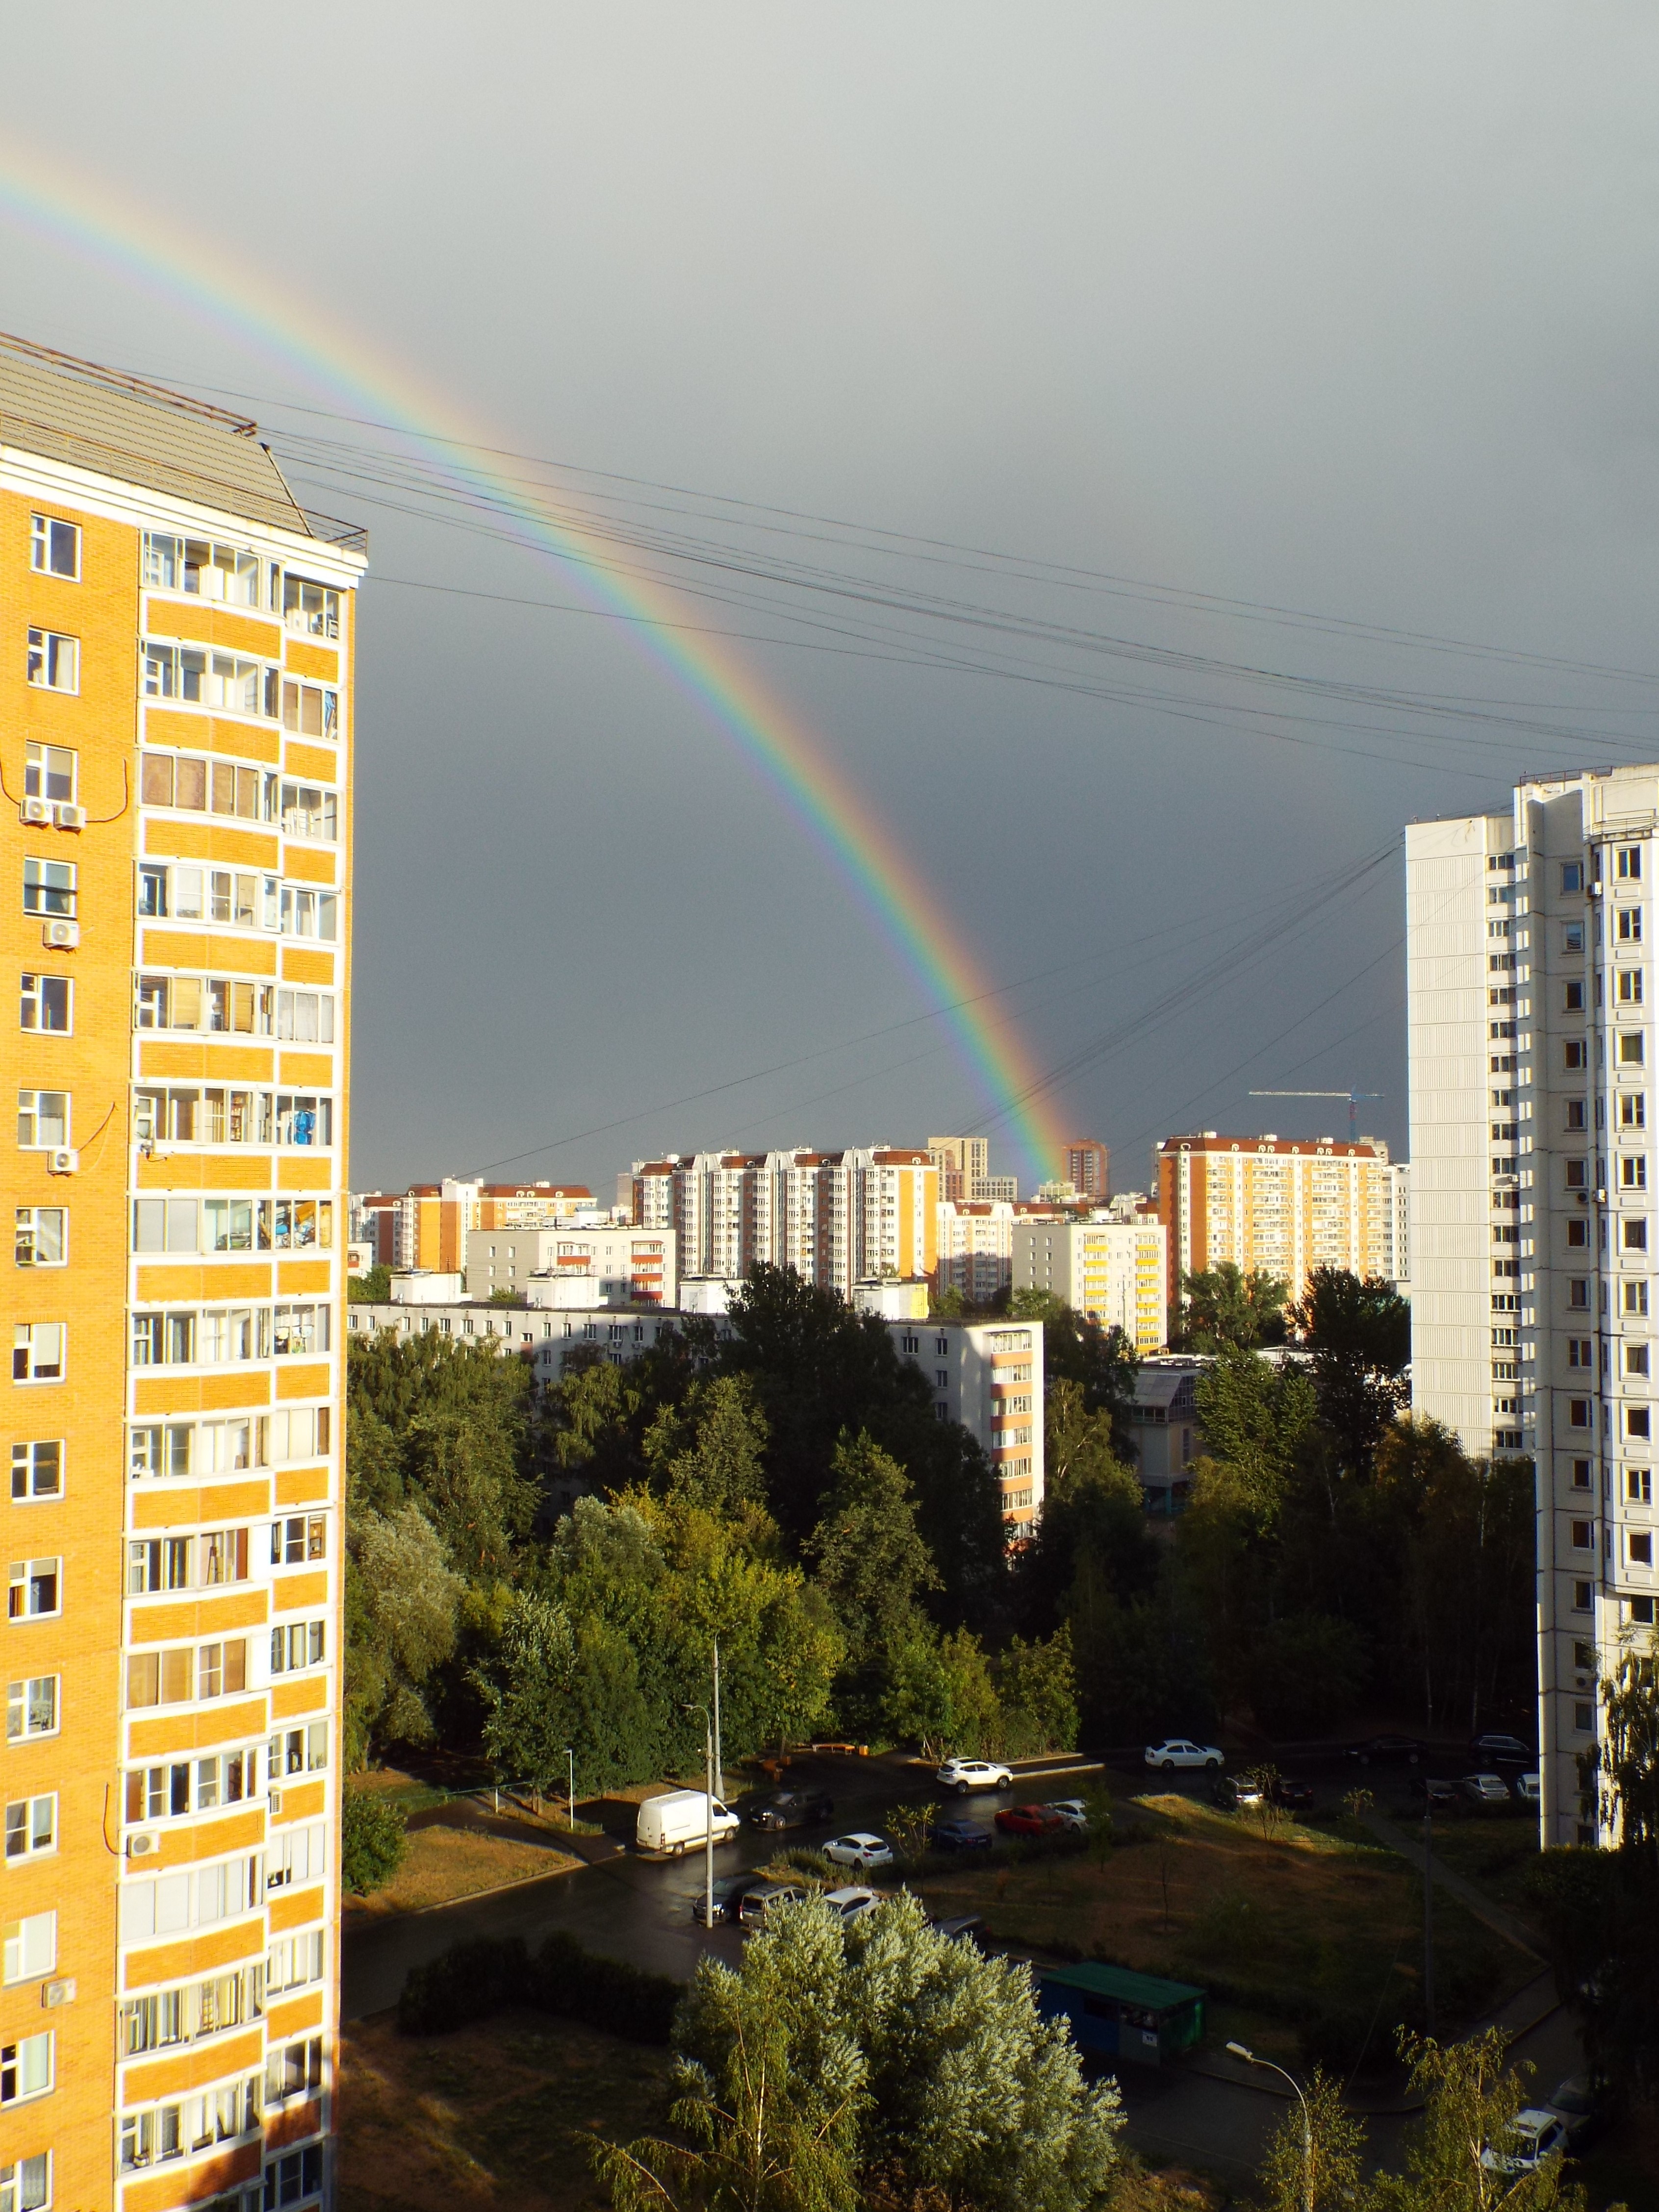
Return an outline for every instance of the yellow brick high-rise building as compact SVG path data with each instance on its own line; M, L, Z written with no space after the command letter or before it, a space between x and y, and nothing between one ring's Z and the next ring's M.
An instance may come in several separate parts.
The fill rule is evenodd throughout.
M363 535L302 513L252 423L121 375L0 339L0 915L17 1011L5 1018L13 1248L7 1258L9 1518L0 2012L0 2206L157 2212L187 2204L314 2206L325 2199L338 2017L342 1294L347 1113L352 654Z

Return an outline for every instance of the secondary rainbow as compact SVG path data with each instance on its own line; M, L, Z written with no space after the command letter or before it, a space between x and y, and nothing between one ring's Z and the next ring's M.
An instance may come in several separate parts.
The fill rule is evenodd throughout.
M256 286L207 240L186 235L153 210L139 211L128 185L120 195L63 172L12 134L0 143L0 213L17 228L70 251L141 289L162 292L212 328L261 356L278 357L333 400L393 422L456 487L488 495L524 548L552 562L597 605L628 618L628 634L780 793L793 817L856 892L886 939L949 1024L992 1119L1005 1125L1034 1174L1054 1174L1065 1139L1037 1086L1042 1078L955 925L916 865L804 721L726 641L686 635L692 620L668 586L619 565L619 551L568 519L540 513L521 486L454 458L456 448L488 449L489 434L408 374L262 273Z

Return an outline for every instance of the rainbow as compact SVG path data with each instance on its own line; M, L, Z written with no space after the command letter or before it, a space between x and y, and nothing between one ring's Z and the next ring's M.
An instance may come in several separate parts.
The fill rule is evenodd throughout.
M692 621L670 589L644 574L618 569L618 548L568 520L533 512L522 484L454 459L456 449L487 449L491 434L308 302L232 261L222 250L137 204L128 184L120 193L64 172L12 134L0 140L0 215L11 225L139 289L162 293L210 329L265 359L278 358L330 399L387 422L418 445L454 487L501 502L511 532L527 550L553 564L605 611L622 615L643 652L776 791L797 823L856 894L883 937L946 1019L985 1103L985 1120L1003 1124L1039 1178L1056 1173L1065 1137L1038 1089L1040 1073L955 924L916 865L807 724L725 641L688 635Z

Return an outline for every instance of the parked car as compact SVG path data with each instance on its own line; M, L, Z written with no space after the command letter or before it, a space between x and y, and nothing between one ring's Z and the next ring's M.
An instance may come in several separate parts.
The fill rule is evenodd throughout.
M1314 1787L1303 1779L1280 1776L1275 1778L1271 1785L1269 1793L1273 1802L1283 1809L1297 1811L1309 1809L1315 1801Z
M983 1952L988 1948L988 1940L984 1923L979 1915L969 1914L948 1917L935 1923L938 1933L950 1940L969 1942Z
M1238 1810L1241 1802L1237 1783L1234 1778L1220 1773L1211 1778L1209 1793L1210 1802L1218 1809L1230 1812Z
M993 1840L989 1831L965 1819L936 1820L929 1828L927 1838L928 1847L935 1851L963 1852L991 1851Z
M1043 1805L1024 1804L999 1808L994 1817L995 1826L1005 1833L1021 1837L1038 1837L1059 1832L1064 1825L1061 1816Z
M1516 1778L1515 1795L1519 1802L1534 1809L1540 1804L1541 1790L1541 1774L1536 1771L1522 1774Z
M962 1795L979 1789L997 1790L1012 1788L1014 1779L1011 1770L1004 1765L991 1761L954 1758L946 1759L936 1771L936 1782L943 1788Z
M1059 1816L1063 1826L1072 1832L1086 1834L1089 1826L1089 1814L1083 1801L1077 1799L1048 1801L1045 1809Z
M1574 2154L1587 2148L1604 2130L1612 2116L1608 2093L1587 2074L1572 2076L1558 2084L1543 2107L1561 2121L1565 2130L1567 2148Z
M1564 2121L1552 2112L1538 2108L1526 2108L1518 2112L1497 2143L1483 2148L1480 2162L1486 2171L1514 2175L1534 2172L1552 2152L1566 2152L1567 2131Z
M747 1892L741 1899L737 1916L740 1925L747 1929L753 1930L763 1925L769 1914L784 1903L802 1901L808 1893L802 1886L788 1883L766 1882Z
M1144 1757L1145 1765L1168 1771L1178 1769L1201 1769L1218 1771L1223 1764L1223 1753L1214 1746L1202 1746L1186 1739L1166 1739L1160 1744L1145 1747Z
M1472 1740L1468 1747L1469 1758L1483 1769L1508 1765L1529 1768L1535 1763L1537 1753L1513 1735L1488 1733Z
M845 1887L823 1893L822 1902L839 1917L845 1925L868 1914L884 1900L876 1892L864 1887Z
M1344 1747L1344 1756L1363 1766L1387 1764L1418 1765L1423 1755L1424 1747L1418 1740L1401 1735L1385 1732Z
M780 1792L752 1809L748 1817L754 1826L770 1832L787 1830L832 1820L834 1809L833 1801L822 1791L798 1790Z
M1506 1806L1510 1803L1510 1790L1499 1775L1482 1772L1462 1777L1460 1787L1464 1796L1469 1802L1481 1807Z
M687 1849L704 1845L710 1824L710 1798L702 1791L676 1790L643 1801L637 1810L635 1843L640 1850L682 1856ZM717 1798L712 1801L713 1841L717 1844L735 1837L741 1827L740 1819Z
M823 1847L823 1855L833 1864L867 1872L875 1868L892 1866L894 1856L891 1845L884 1838L869 1832L855 1832L833 1840Z
M752 1870L746 1873L723 1877L713 1884L713 1918L715 1923L737 1921L743 1898L752 1891L765 1886L768 1879L764 1874ZM692 1904L692 1916L700 1925L705 1922L705 1896L700 1888Z
M1412 1787L1414 1794L1424 1798L1429 1810L1458 1810L1465 1802L1461 1784L1458 1780L1413 1776Z

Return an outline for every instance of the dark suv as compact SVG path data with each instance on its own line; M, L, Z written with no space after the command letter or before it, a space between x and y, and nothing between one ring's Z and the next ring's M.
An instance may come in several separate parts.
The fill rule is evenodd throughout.
M797 1790L780 1792L753 1808L748 1815L753 1825L764 1831L777 1832L831 1821L835 1809L831 1798L820 1791Z

